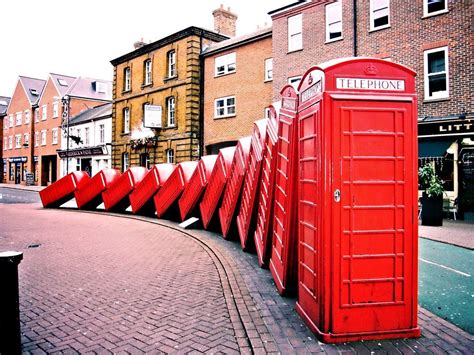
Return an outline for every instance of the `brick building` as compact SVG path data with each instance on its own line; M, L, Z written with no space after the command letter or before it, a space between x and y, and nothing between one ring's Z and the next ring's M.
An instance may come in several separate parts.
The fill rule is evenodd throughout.
M124 170L133 165L147 166L149 164L164 162L178 162L197 159L200 155L200 132L201 70L199 57L204 46L227 39L226 36L196 27L190 27L149 44L137 42L135 50L110 61L114 67L112 122L112 166Z
M10 101L10 97L8 97L0 96L0 132L2 132L2 134L0 134L0 161L2 162L0 165L0 182L2 182L6 180L6 160L3 159L3 151L4 143L3 139L4 119L5 115L6 117L8 106Z
M336 58L355 56L370 56L389 60L408 66L417 72L420 164L430 163L435 165L437 171L445 182L447 196L470 202L473 210L474 192L474 133L473 98L472 23L473 3L465 1L431 0L408 1L398 0L344 0L336 1L308 0L296 2L270 12L273 24L273 54L274 78L273 99L278 99L280 89L288 82L297 83L299 79L310 66Z
M237 140L243 136L251 134L254 121L265 117L265 109L271 104L273 71L272 66L272 28L265 28L247 35L231 39L212 45L204 51L202 56L204 64L204 142L206 154L216 154L220 148L231 145L235 145Z

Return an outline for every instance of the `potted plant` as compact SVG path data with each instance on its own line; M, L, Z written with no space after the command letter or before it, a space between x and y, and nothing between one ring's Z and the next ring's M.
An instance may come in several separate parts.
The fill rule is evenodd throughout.
M418 173L420 188L424 191L421 199L422 209L421 217L422 221L422 225L433 226L442 226L443 216L443 195L444 191L443 182L436 174L432 164L426 164L420 168Z

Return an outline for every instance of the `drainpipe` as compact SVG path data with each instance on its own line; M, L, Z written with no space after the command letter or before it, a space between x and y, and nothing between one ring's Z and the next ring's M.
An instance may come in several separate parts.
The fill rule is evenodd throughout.
M35 140L35 111L38 107L38 104L35 104L31 106L30 118L30 127L29 148L29 166L30 170L29 172L34 174L35 182L34 184L36 185L36 176L34 160Z
M357 38L357 0L353 0L353 56L356 57L358 56L358 50L357 45L358 47Z
M199 54L200 73L199 84L200 88L199 93L199 157L204 156L204 97L204 59L202 55L203 41L202 33L200 36L200 56Z

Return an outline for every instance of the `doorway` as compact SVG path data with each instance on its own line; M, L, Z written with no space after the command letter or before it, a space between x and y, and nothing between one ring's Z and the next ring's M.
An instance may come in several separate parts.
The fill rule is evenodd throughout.
M87 172L88 175L91 176L92 168L92 159L90 158L85 158L81 159L81 171L83 171Z

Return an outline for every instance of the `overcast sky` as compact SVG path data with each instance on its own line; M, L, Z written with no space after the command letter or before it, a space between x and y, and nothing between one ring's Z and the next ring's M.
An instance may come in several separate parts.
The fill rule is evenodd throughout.
M265 23L272 24L267 12L293 2L295 0L176 0L170 1L148 0L8 0L2 2L1 11L0 72L0 96L11 96L18 76L22 75L45 79L49 72L75 76L80 76L112 80L112 68L110 60L133 50L133 43L141 38L146 42L157 40L192 25L213 30L213 22L212 11L222 4L238 15L237 28L237 35L242 35L253 31Z

